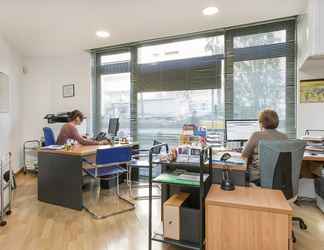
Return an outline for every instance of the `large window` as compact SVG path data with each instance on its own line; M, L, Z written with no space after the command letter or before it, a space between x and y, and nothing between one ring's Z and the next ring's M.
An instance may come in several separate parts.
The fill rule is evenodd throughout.
M157 140L161 142L165 142L171 145L175 145L179 143L180 133L184 124L193 124L206 127L210 133L223 132L224 126L224 95L223 82L224 35L215 36L162 44L150 46L145 46L138 49L138 58L139 68L137 78L138 89L137 104L137 123L138 139L141 144L147 147L151 145L153 140Z
M100 64L103 66L102 71L99 77L100 89L100 115L99 126L101 131L108 131L109 118L119 118L120 124L120 135L125 136L129 136L130 132L130 86L131 84L129 68L130 56L130 52L122 53L107 55L102 55L100 58Z
M254 60L235 62L234 65L234 85L233 89L234 93L234 118L239 119L257 119L258 113L266 108L271 108L277 111L279 117L283 120L279 124L285 124L286 110L285 106L286 100L286 57L281 57L279 58L275 58Z
M233 73L228 76L229 89L232 94L228 100L231 106L228 110L228 117L235 119L257 119L259 112L269 107L278 113L280 121L280 129L291 137L295 137L295 59L294 22L289 22L282 25L277 24L271 25L266 25L262 28L258 27L251 27L244 29L229 32L228 39L233 41L233 45L229 46L228 50L232 52L234 56L230 58L228 67Z
M221 90L211 89L206 90L174 91L139 93L138 96L138 135L140 144L149 147L152 143L153 139L163 142L167 142L171 145L177 145L179 142L179 132L181 131L183 124L196 124L207 128L211 132L217 132L217 129L222 130L224 126L223 97Z
M206 127L210 138L222 139L225 119L256 119L260 111L266 108L274 109L279 114L280 122L280 129L287 133L290 137L295 137L295 89L296 84L295 25L295 19L244 27L225 29L220 32L210 33L201 33L185 38L178 38L148 42L134 43L105 50L101 49L93 53L96 59L96 108L95 113L97 117L95 127L99 130L106 130L109 118L116 117L120 118L121 135L130 135L141 143L141 147L149 147L154 139L174 145L178 143L182 125L188 123L194 123Z

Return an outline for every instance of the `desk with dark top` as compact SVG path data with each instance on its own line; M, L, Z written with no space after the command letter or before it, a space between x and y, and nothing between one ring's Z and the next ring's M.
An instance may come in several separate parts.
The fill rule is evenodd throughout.
M119 144L112 146L92 146L74 145L71 151L61 150L48 150L40 149L38 153L39 174L38 175L38 200L52 204L78 210L82 210L83 206L82 189L83 179L82 164L82 158L90 158L95 161L95 157L97 149L102 148L108 148L122 146L129 146L138 149L138 143L133 143L131 144Z

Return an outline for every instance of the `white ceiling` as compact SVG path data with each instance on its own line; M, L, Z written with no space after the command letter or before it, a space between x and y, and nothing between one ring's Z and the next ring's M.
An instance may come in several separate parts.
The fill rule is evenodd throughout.
M259 21L294 15L302 13L305 7L306 0L0 0L0 33L19 50L23 56L50 56L80 53L82 50L116 44L174 35ZM201 10L208 6L216 6L220 9L216 16L202 16ZM103 29L111 32L111 37L106 40L100 40L95 37L95 30Z

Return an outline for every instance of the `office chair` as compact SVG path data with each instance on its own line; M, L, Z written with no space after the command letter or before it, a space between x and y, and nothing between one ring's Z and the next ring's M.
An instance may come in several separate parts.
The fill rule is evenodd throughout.
M140 149L142 150L138 150L138 154L133 155L133 157L132 161L129 166L130 171L129 174L131 178L132 169L134 168L139 170L142 169L149 170L150 165L149 162L149 155L150 149ZM145 200L149 199L149 196L135 196L132 191L135 187L135 189L145 188L149 188L148 184L136 181L132 181L130 177L130 192L133 199L138 200ZM152 152L154 156L158 156L161 152L162 146L158 147L156 147L152 148ZM161 144L162 143L154 139L153 144L153 146L156 146ZM160 199L162 195L153 195L152 198L155 199ZM160 190L160 186L156 184L151 186ZM153 164L156 166L159 164ZM133 185L134 182L137 185Z
M304 154L305 142L301 140L288 140L284 141L260 141L259 146L259 154L261 173L261 186L268 188L281 190L284 194L286 199L292 202L297 198L300 173ZM296 217L292 217L293 221L299 222L299 225L302 230L308 229L302 218ZM293 231L293 242L297 242Z
M54 133L52 129L48 127L44 127L43 130L45 142L45 146L55 145L56 144L55 137Z
M94 218L99 219L103 219L135 209L135 204L125 198L121 197L119 190L119 176L123 174L128 172L128 170L120 166L122 164L126 164L128 165L131 160L131 147L113 147L111 148L98 149L96 153L96 162L94 163L87 159L83 159L83 163L84 162L91 167L87 168L83 168L84 172L88 175L96 180L100 183L100 180L116 180L116 194L119 199L130 205L130 207L113 212L108 213L103 215L99 215L94 212L84 205L84 207ZM99 190L98 195L100 198L100 185L98 185ZM127 174L127 184L130 183L128 179L129 175Z

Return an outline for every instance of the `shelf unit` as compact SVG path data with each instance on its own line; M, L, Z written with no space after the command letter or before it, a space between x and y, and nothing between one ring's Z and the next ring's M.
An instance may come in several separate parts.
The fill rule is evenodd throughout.
M187 164L192 167L195 166L199 168L200 177L200 181L178 181L180 182L161 180L160 176L164 174L163 172L158 178L152 179L152 158L153 152L155 147L160 147L167 146L167 144L162 144L154 146L150 149L149 160L150 167L149 170L149 221L148 230L149 228L148 238L149 250L152 250L152 241L154 241L168 244L173 245L187 249L198 250L203 250L205 247L205 220L204 201L206 192L205 187L205 182L209 186L211 185L212 175L212 157L208 157L208 155L211 155L211 148L207 147L203 147L200 154L200 163L196 164L189 163L175 163L171 162L167 164L169 164L176 168L178 166L184 166ZM200 221L200 236L199 243L193 243L181 240L176 240L164 238L163 234L157 233L152 234L152 183L190 187L195 189L199 189L199 199ZM206 155L208 160L208 172L209 176L204 180L204 175L206 172Z
M13 176L13 174L11 166L11 157L12 155L10 151L6 156L0 158L0 225L1 227L6 225L7 223L4 219L5 214L6 215L11 215L12 199ZM8 170L9 176L9 180L5 181L4 175ZM6 196L8 200L7 203L6 202L5 204Z
M38 140L32 140L28 141L25 141L23 145L23 160L24 164L23 169L24 174L26 174L28 172L37 173L38 171L37 161L35 160L34 167L32 168L29 167L30 164L28 162L28 154L35 153L35 159L38 159L37 158L37 152L39 149L41 145L40 141Z

